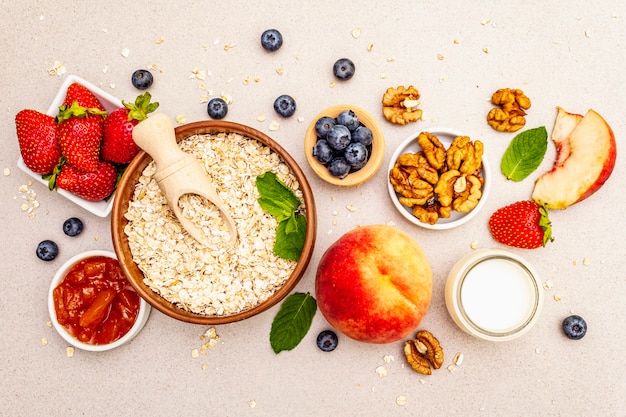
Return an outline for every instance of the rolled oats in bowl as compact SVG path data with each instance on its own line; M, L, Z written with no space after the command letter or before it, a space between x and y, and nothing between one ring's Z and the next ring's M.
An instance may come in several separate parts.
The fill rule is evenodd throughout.
M193 221L204 233L211 244L207 247L199 243L183 229L170 208L153 176L156 170L155 161L149 160L136 174L134 190L129 193L126 212L121 213L123 236L116 237L116 226L113 222L114 241L121 240L120 250L127 246L134 265L127 265L131 276L135 267L140 271L145 296L161 298L155 306L168 314L174 310L174 316L185 321L208 322L213 318L233 321L250 316L249 312L268 308L284 297L300 278L309 261L314 239L314 217L314 206L311 193L305 178L291 157L273 142L269 144L235 131L210 133L195 133L178 140L181 149L197 157L204 165L220 198L227 207L237 227L237 246L229 244L230 232L217 207L197 195L186 194L178 201L184 216ZM290 188L302 203L298 211L307 215L307 240L299 261L280 258L273 251L278 223L276 218L264 211L257 200L260 196L256 186L256 177L268 171L274 172L277 178Z

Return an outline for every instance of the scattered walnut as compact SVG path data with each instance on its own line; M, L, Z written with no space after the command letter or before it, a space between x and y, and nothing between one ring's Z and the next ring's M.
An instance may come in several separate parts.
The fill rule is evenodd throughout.
M423 151L401 154L389 174L389 180L395 191L400 194L399 201L403 206L410 207L413 215L423 223L434 224L441 218L449 218L452 210L459 212L468 212L476 207L482 195L482 188L484 181L480 172L482 166L483 146L482 142L477 140L473 142L466 136L459 136L454 139L447 151L436 136L426 132L421 132L417 140Z
M408 362L416 372L426 375L431 375L432 371L431 367L438 370L442 365L444 360L444 355L443 350L438 340L428 331L422 330L417 332L415 339L406 341L404 347L404 353Z
M396 124L404 125L421 119L422 115L422 110L418 108L420 95L417 89L413 85L406 88L403 85L396 88L389 87L382 97L383 115L389 121Z
M497 131L506 132L513 132L522 128L526 122L524 117L526 114L525 110L529 109L531 105L530 99L526 96L522 90L516 89L504 88L496 91L491 98L491 103L501 107L495 107L490 110L487 117L488 124Z

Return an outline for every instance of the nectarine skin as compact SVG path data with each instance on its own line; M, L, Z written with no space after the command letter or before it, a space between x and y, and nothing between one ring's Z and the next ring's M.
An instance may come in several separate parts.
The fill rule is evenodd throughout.
M319 309L332 326L347 336L359 341L371 343L390 343L404 338L418 326L428 309L432 294L432 273L427 257L418 243L405 233L391 226L382 225L361 226L346 233L328 248L321 258L317 271L315 290Z

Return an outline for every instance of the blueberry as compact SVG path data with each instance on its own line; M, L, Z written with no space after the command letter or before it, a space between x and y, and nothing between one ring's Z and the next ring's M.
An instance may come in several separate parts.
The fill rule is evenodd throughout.
M341 179L345 178L350 172L351 168L350 164L346 160L344 157L335 157L328 165L328 169L330 174Z
M284 117L288 117L292 116L295 112L296 108L296 102L291 96L287 95L282 95L275 99L274 106L275 111L281 116Z
M335 332L328 330L324 330L318 334L317 339L317 345L322 351L327 352L333 351L337 348L338 344L338 338Z
M361 143L366 146L370 146L373 140L373 135L371 130L365 126L360 125L352 134L352 141Z
M44 240L39 243L36 250L36 254L39 259L46 261L51 261L57 257L58 253L58 247L56 243L50 240Z
M572 315L565 318L562 323L562 327L563 331L567 337L574 340L578 340L584 337L586 333L587 329L587 324L585 320L581 317L577 315Z
M334 152L333 150L325 139L318 140L313 148L313 155L317 160L323 164L326 164L331 161L334 156Z
M152 85L153 81L153 76L150 71L141 69L136 71L132 74L131 81L133 86L138 89L143 90L148 89Z
M357 170L365 166L368 161L368 151L365 145L359 142L352 142L344 149L344 156L346 160L353 170Z
M209 116L213 119L218 119L216 120L223 119L227 114L228 110L228 106L226 102L221 98L214 98L209 101L207 107L207 111Z
M355 72L355 64L350 59L346 58L341 58L336 61L333 66L333 72L336 77L341 80L349 80L354 76Z
M360 126L360 122L356 114L351 110L345 110L340 113L337 117L337 123L341 125L345 126L352 132L356 130Z
M75 217L71 217L66 220L63 224L63 230L66 235L72 237L79 235L83 229L83 224L81 220Z
M318 137L322 138L326 138L328 132L335 124L335 119L327 116L323 116L315 122L315 130Z
M326 137L326 139L331 148L340 151L346 148L351 141L351 134L349 130L346 126L340 125L336 125L330 129Z
M261 43L262 47L268 51L276 51L281 47L283 43L283 39L282 35L278 30L274 29L268 29L262 33L261 38Z

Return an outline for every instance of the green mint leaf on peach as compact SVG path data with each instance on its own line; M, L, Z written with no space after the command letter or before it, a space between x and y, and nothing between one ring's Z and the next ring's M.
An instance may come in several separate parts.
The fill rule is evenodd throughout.
M294 293L285 299L273 321L270 333L270 343L275 353L277 354L284 350L291 350L296 347L308 332L317 310L317 303L314 297L307 293Z
M504 154L501 163L501 172L509 179L517 182L521 181L527 177L538 168L544 157L547 150L547 129L543 126L536 128L527 130L520 133L514 137Z
M268 171L256 177L256 186L261 196L258 201L263 210L275 217L280 222L289 218L292 214L300 205L300 201L291 189L281 181L277 177L273 172Z
M281 221L278 225L276 239L273 250L276 255L284 259L298 261L304 247L306 232L306 217L298 213L293 213L293 216L286 220Z

